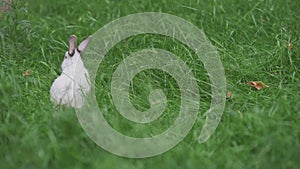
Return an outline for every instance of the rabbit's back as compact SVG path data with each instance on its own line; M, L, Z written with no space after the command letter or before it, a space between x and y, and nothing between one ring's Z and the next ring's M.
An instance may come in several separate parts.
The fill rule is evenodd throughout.
M84 95L89 92L90 88L88 71L83 67L79 66L76 67L77 71L73 66L73 70L71 69L67 69L64 71L62 73L53 83L50 90L51 98L51 100L58 104L70 106L78 108L82 107L83 103ZM76 77L75 75L76 72Z
M61 74L63 75L58 76L53 83L50 90L51 100L57 104L66 105L70 106L72 101L73 96L72 85L71 79L65 75Z

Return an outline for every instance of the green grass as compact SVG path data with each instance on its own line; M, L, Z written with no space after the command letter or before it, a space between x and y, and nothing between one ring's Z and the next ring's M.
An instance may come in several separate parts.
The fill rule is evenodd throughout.
M128 169L157 168L265 168L298 168L300 156L300 84L299 68L300 64L300 2L295 0L279 1L272 0L258 1L196 1L179 0L175 1L160 0L142 1L109 1L89 2L77 0L51 2L39 0L14 1L11 10L0 15L0 165L0 169L13 168L101 168L105 169L120 168ZM209 107L210 99L208 89L206 72L191 50L182 44L169 38L155 35L136 36L126 39L113 48L100 65L97 78L99 108L110 110L105 115L110 124L117 130L131 136L141 137L159 133L165 130L175 120L180 104L180 93L177 85L172 77L157 70L144 71L134 78L134 84L130 89L131 101L137 109L145 110L150 107L147 98L150 91L157 88L163 89L169 101L168 106L163 116L158 121L148 125L139 125L124 119L115 109L109 93L112 74L121 60L132 52L151 47L159 47L170 51L179 56L193 68L193 72L199 79L201 106L197 122L186 138L173 149L159 156L143 159L131 159L115 156L97 146L81 128L74 109L54 106L50 101L49 89L53 81L60 73L60 65L67 47L67 39L73 33L81 40L111 21L120 17L139 12L149 12L149 11L170 13L186 19L200 28L217 48L226 72L227 89L233 93L233 98L227 101L221 122L209 141L203 144L198 144L197 139L204 118L203 114ZM271 88L258 91L248 86L245 82L263 80ZM32 74L25 77L21 76L28 68ZM288 43L294 44L292 50L287 48Z

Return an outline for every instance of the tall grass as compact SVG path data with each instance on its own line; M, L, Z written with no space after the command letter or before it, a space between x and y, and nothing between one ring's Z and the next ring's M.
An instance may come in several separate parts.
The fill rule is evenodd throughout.
M176 1L98 1L88 2L79 0L59 1L54 2L37 0L22 1L14 0L9 10L0 14L0 168L133 168L137 169L142 168L298 168L300 155L299 68L300 64L299 1L283 1L266 0L262 1L186 1L182 0ZM110 88L111 74L122 59L134 51L150 47L159 47L170 51L179 56L189 64L200 79L199 84L201 99L201 106L197 122L187 137L173 149L159 156L145 159L128 159L113 155L97 146L82 129L72 108L56 107L50 102L49 90L52 82L61 72L60 67L64 53L67 49L67 39L72 34L76 34L80 41L114 19L134 13L147 11L162 12L173 14L188 20L200 28L217 48L226 72L228 90L233 93L233 98L227 101L225 110L220 124L210 140L203 144L198 144L197 139L204 118L203 114L209 107L210 98L209 87L205 82L209 82L201 62L197 61L194 54L182 44L169 38L153 35L137 36L126 39L113 48L99 66L97 81L97 97L100 108L111 110L105 116L114 128L128 135L141 137L163 132L174 120L178 112L179 97L180 93L177 84L171 76L155 70L141 72L134 80L134 84L130 89L132 102L140 111L149 108L148 97L149 91L155 88L162 88L168 96L169 104L166 112L161 119L152 125L140 126L124 119L115 109L110 97ZM246 81L263 80L271 88L258 91L248 86ZM21 75L30 68L30 76Z

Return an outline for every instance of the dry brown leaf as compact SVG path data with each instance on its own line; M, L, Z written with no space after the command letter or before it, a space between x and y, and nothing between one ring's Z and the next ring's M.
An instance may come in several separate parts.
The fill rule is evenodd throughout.
M246 83L251 86L256 88L257 90L261 90L263 88L269 88L269 86L264 84L262 81L251 81Z
M0 3L2 3L0 7L0 13L1 15L4 11L8 10L11 4L11 1L9 0L0 0Z
M29 69L25 71L26 72L22 74L23 77L31 75L30 74L30 69Z
M232 99L233 97L233 95L229 90L226 94L226 99Z

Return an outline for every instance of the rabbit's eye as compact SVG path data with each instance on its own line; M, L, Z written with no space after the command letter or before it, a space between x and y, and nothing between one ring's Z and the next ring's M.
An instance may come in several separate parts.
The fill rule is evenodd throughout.
M67 56L63 57L66 59L67 59Z

